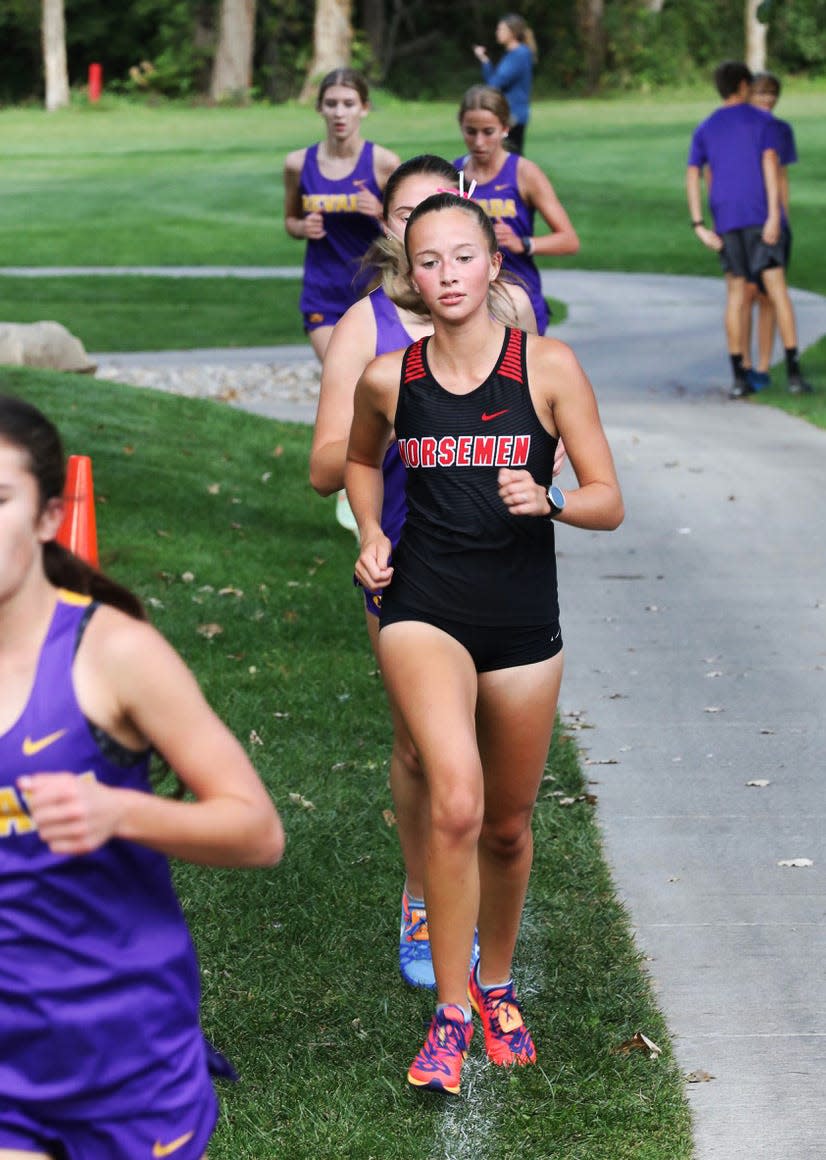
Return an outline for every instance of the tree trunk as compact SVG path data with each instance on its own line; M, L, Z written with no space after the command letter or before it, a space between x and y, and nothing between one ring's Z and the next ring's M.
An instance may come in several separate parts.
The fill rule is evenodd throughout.
M214 60L210 89L210 97L216 101L233 97L247 99L252 81L252 67L254 44L256 0L222 0L221 7L218 44Z
M316 0L314 26L313 56L300 99L307 102L315 97L318 80L329 72L337 68L349 66L353 36L352 17L352 0Z
M598 88L604 67L606 49L603 22L604 0L577 0L577 21L585 59L585 72L588 91L593 92Z
M757 19L757 10L760 4L760 0L746 0L744 13L745 27L745 54L746 64L753 73L765 71L766 61L766 51L767 25Z
M45 80L45 101L47 110L51 111L68 106L70 101L66 50L64 0L43 0L42 11L42 44Z

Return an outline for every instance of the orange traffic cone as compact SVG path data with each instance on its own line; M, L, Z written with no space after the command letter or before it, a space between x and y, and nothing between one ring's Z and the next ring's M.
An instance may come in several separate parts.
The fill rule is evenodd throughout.
M73 455L68 458L66 481L64 490L65 514L56 538L57 542L94 567L98 568L98 553L92 467L90 456Z

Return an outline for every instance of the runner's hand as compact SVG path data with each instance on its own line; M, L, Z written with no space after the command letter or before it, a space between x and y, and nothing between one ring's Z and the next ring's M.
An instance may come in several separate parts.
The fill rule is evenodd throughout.
M523 253L525 248L521 237L515 233L513 229L500 218L495 218L493 221L494 229L498 245L500 249L504 249L516 253Z
M18 785L42 839L54 854L75 855L87 853L98 848L115 835L121 814L122 791L99 782L93 777L79 776L68 772L26 775L18 780Z
M368 190L362 187L358 191L356 204L358 212L370 217L381 218L383 211L382 203L375 195Z
M391 541L381 532L365 540L362 544L361 550L354 569L356 578L363 587L371 589L378 589L387 587L392 579L393 567L388 563L392 549Z
M723 248L723 240L715 231L703 226L697 226L695 230L696 235L701 242L708 248L719 253Z
M564 465L566 458L566 451L561 436L558 440L555 451L552 472L554 478L559 475Z
M761 237L763 242L767 245L771 246L776 244L780 240L781 228L779 217L772 217L770 216L764 224Z
M305 237L309 240L318 240L326 236L323 214L319 212L314 212L309 214L304 218L305 228Z
M498 493L511 514L521 516L548 516L551 511L546 489L535 482L528 470L517 470L502 468L498 474Z

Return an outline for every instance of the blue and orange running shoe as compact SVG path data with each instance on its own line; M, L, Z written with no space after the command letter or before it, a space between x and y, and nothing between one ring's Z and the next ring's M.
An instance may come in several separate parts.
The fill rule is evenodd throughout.
M409 986L435 989L435 981L425 907L423 902L412 900L405 888L402 897L402 903L399 950L399 964L402 977Z
M460 1091L460 1079L462 1066L466 1058L473 1033L473 1024L465 1021L461 1006L447 1005L437 1011L432 1020L426 1041L409 1068L407 1079L412 1086L458 1095Z
M489 1059L496 1065L527 1064L536 1062L536 1050L530 1033L525 1026L520 1006L516 998L512 981L499 986L483 989L478 982L478 962L471 972L468 987L468 995L472 1006L479 1015L483 1026L486 1052Z
M405 982L411 986L435 990L436 986L426 914L424 902L411 898L405 888L402 897L399 952L400 971ZM469 966L471 971L479 959L478 931L474 931L474 936Z

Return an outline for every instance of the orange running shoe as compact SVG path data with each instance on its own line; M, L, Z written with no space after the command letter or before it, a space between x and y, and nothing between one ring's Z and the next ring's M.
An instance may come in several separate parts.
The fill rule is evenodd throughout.
M525 1026L520 1006L516 998L512 982L483 990L478 981L478 962L471 971L468 987L468 995L472 1006L479 1015L483 1026L486 1052L490 1060L497 1065L536 1063L536 1051L531 1035Z
M473 1023L464 1021L464 1014L460 1006L446 1005L436 1012L431 1023L427 1038L423 1047L410 1066L407 1077L410 1084L417 1087L458 1095L460 1091L460 1079L462 1066L466 1058L473 1033Z

